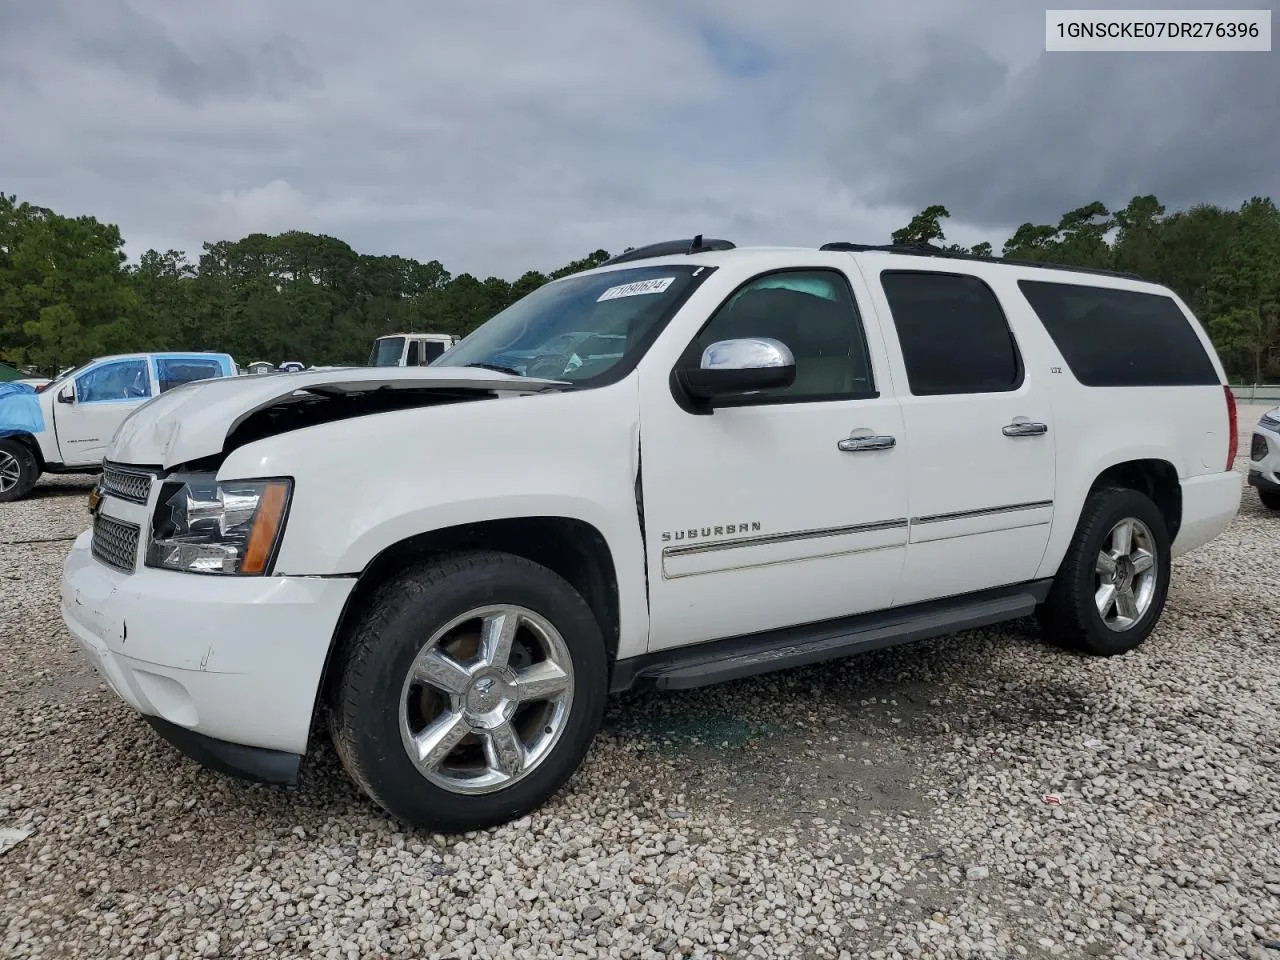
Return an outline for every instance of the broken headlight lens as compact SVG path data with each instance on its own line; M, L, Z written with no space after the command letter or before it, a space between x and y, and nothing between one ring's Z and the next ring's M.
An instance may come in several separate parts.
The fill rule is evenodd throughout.
M293 484L287 479L228 481L219 482L211 475L180 477L164 482L152 521L145 562L147 566L196 573L251 576L267 574L283 529Z

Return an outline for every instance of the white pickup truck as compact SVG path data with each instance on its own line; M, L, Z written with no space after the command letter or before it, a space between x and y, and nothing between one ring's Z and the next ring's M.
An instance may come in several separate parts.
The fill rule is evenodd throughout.
M406 367L427 366L458 342L458 337L449 334L431 333L398 333L376 338L367 365L375 367Z
M633 250L600 267L547 284L491 319L430 368L352 369L209 382L172 391L131 416L112 442L92 529L77 539L64 568L62 612L71 633L117 693L178 747L212 767L262 781L294 781L316 716L323 716L346 770L372 799L405 821L445 831L468 831L519 816L548 800L579 766L600 724L607 695L639 684L689 688L1036 614L1050 639L1104 657L1135 649L1156 627L1170 584L1171 559L1218 536L1237 514L1242 493L1234 402L1209 339L1184 303L1166 288L1124 276L948 255L940 251L833 244L818 248L744 248L699 238ZM501 358L539 353L545 379L507 373ZM569 334L620 338L620 348L579 354Z
M175 387L195 380L233 376L237 370L230 355L215 353L139 353L100 357L62 374L38 392L0 397L0 502L17 500L28 494L42 473L97 472L112 434L129 415L147 401Z

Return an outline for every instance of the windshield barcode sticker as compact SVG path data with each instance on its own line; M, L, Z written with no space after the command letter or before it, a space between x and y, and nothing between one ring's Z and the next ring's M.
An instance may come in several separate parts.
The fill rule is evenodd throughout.
M674 282L675 277L666 277L623 284L609 288L598 297L597 302L626 297L649 294L662 293Z

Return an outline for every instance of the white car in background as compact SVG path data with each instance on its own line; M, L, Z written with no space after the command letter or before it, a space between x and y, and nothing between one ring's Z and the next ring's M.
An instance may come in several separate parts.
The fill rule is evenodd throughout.
M1251 443L1248 483L1256 489L1262 504L1272 510L1280 511L1280 405L1262 415L1254 430Z
M69 371L41 389L6 391L0 398L0 503L26 497L42 473L93 473L99 471L107 445L124 420L142 404L176 387L195 381L232 376L236 370L230 355L214 353L143 353L100 357Z
M374 367L403 366L411 367L429 365L460 340L456 336L438 333L398 333L376 338L367 365Z

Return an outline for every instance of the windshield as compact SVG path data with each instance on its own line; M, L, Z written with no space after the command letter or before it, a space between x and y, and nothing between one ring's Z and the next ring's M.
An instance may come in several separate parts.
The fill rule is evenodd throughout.
M680 264L646 266L571 277L545 284L493 317L431 365L436 366L488 366L525 376L581 382L598 378L647 347L647 336L657 330L714 268Z
M375 367L398 366L402 357L405 341L404 337L389 337L376 340L370 356L369 365Z

